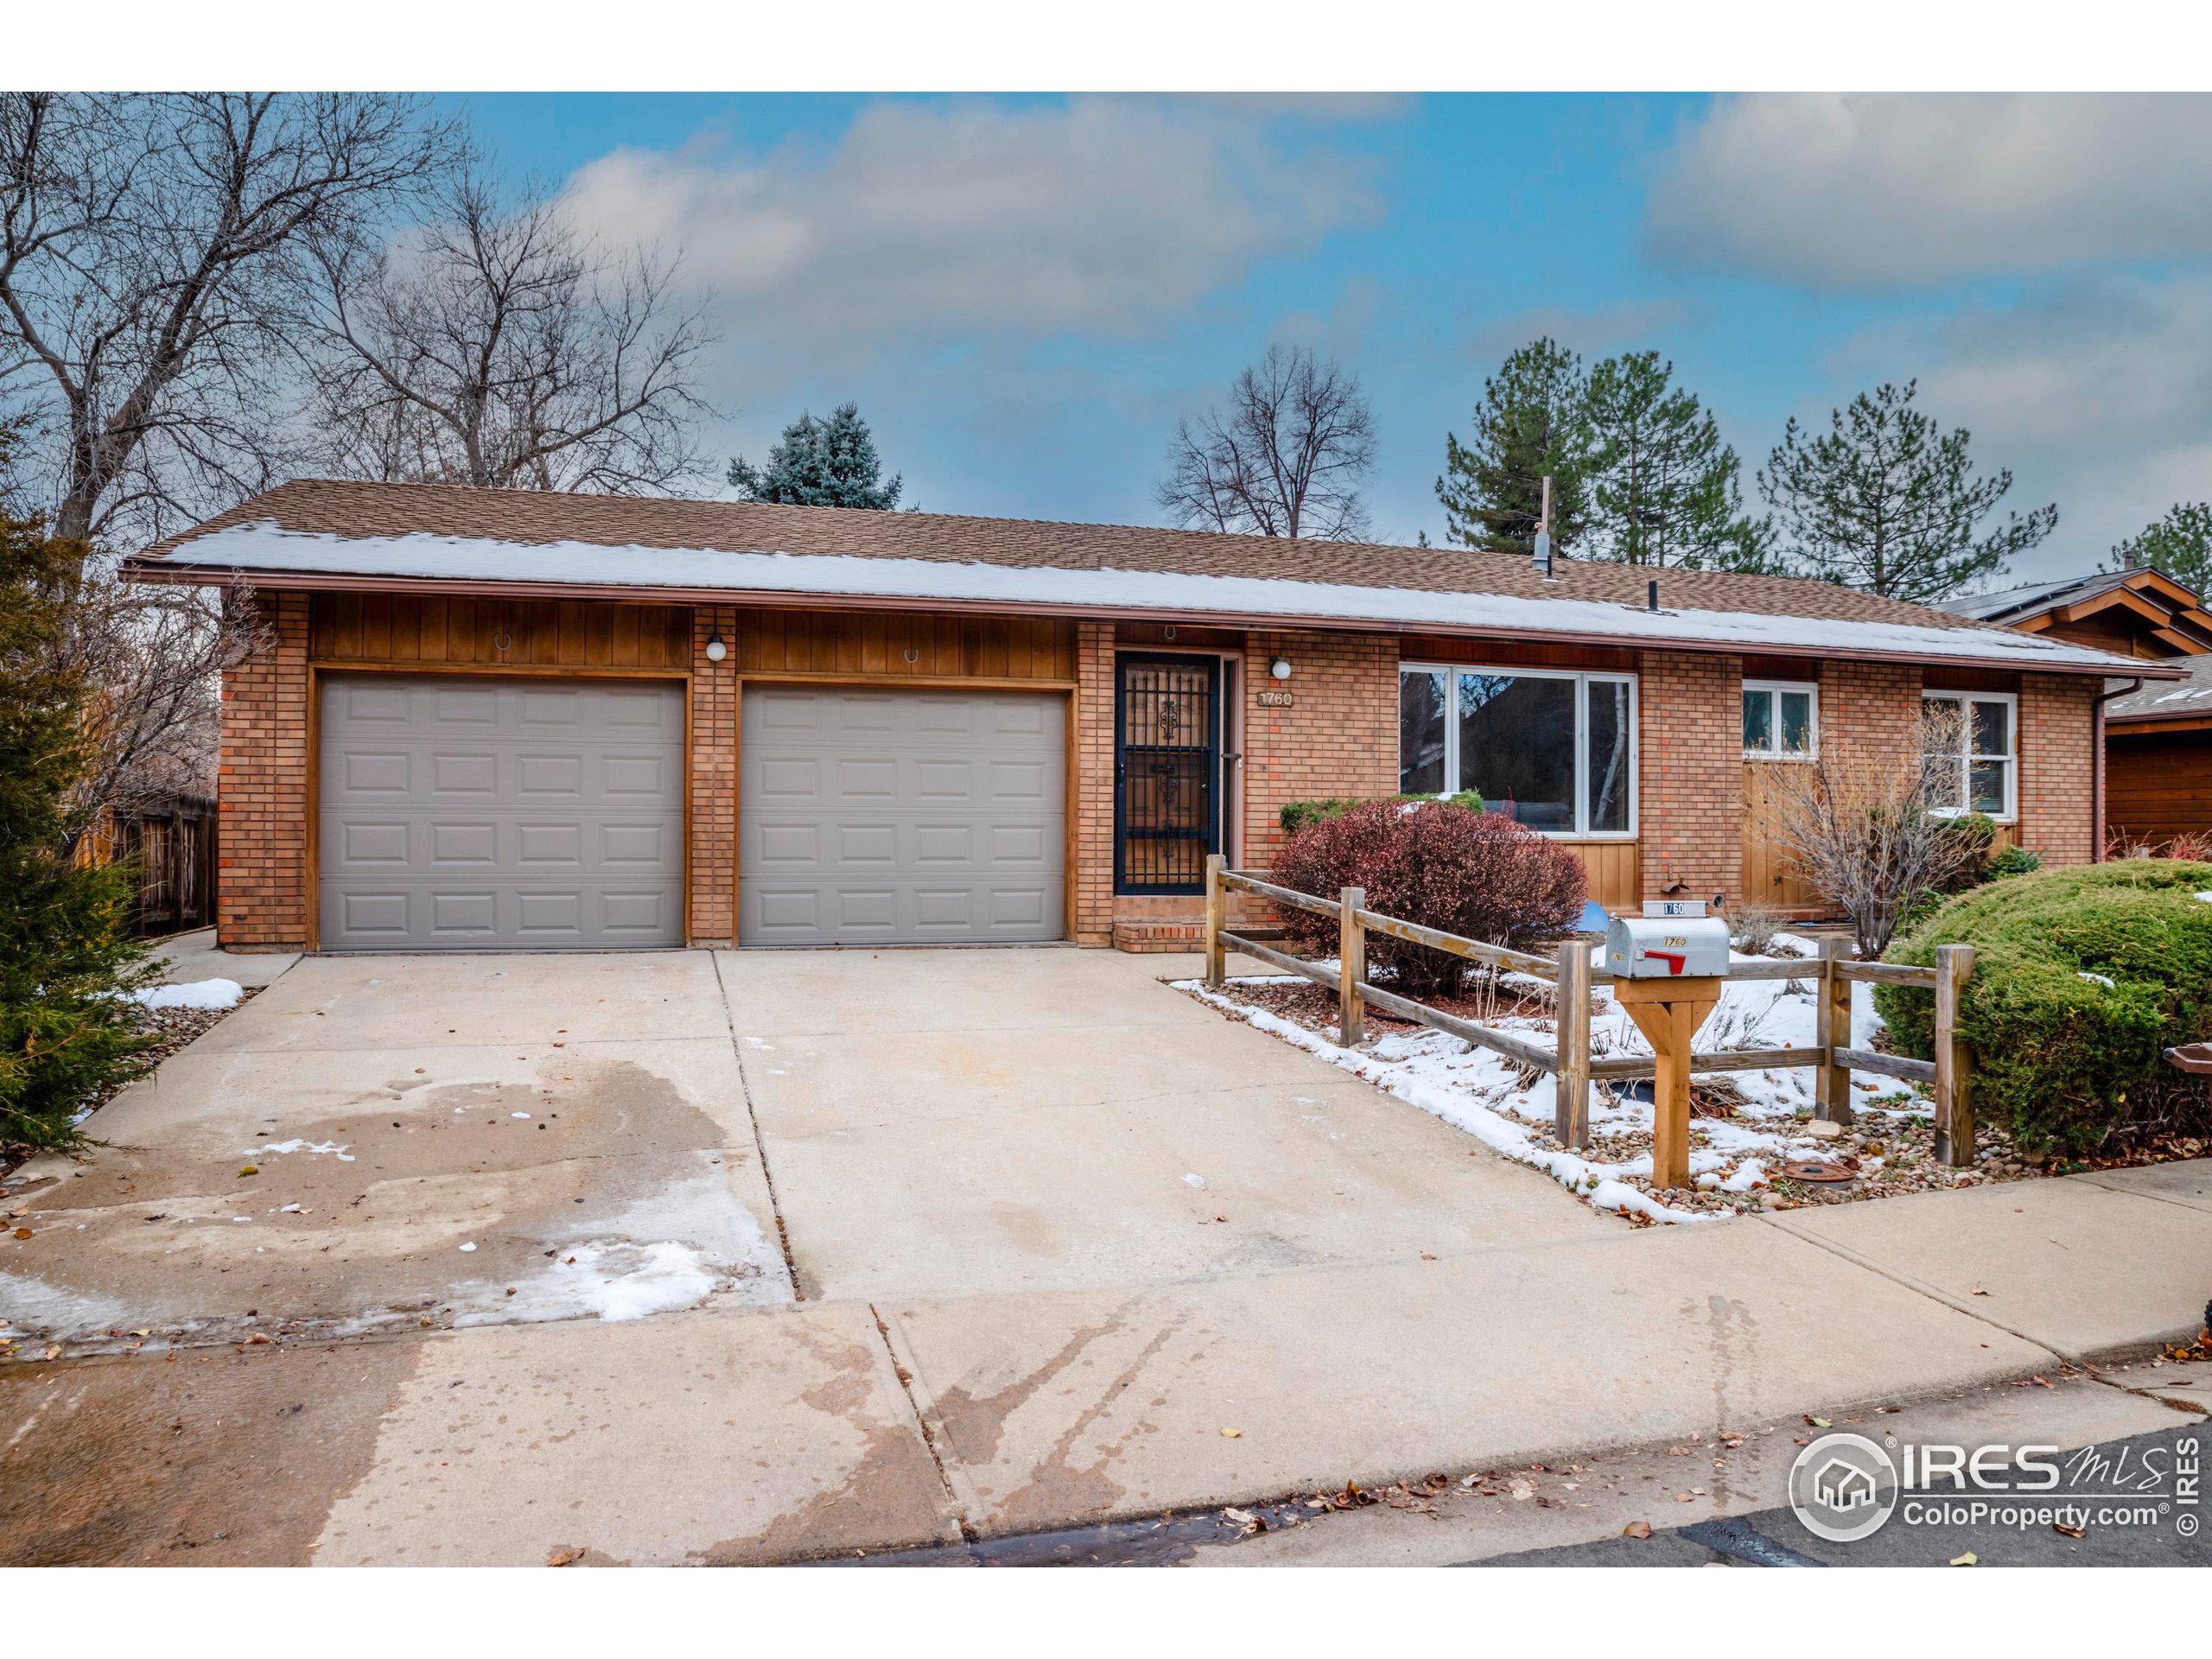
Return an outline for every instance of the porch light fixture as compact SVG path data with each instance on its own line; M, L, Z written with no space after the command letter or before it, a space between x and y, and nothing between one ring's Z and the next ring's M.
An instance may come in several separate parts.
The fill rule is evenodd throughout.
M704 654L709 662L719 663L725 659L728 654L728 646L718 633L709 639L704 648Z
M1272 661L1269 670L1271 677L1277 681L1287 681L1292 675L1292 665L1286 658L1279 657Z

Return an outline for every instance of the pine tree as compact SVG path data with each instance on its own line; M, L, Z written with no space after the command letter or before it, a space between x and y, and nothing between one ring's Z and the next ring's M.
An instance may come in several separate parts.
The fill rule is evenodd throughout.
M1965 429L1942 433L1934 420L1912 407L1917 383L1885 384L1832 413L1830 432L1813 437L1792 418L1758 480L1761 492L1777 515L1780 559L1785 569L1891 598L1925 604L1942 600L2001 572L2008 560L2040 543L2056 524L2056 505L2008 514L2005 523L1983 533L1978 528L2012 485L2009 469L1977 478Z
M2212 502L2180 503L2136 536L2117 543L2103 569L2110 569L2152 568L2202 596L2212 590Z
M902 488L901 475L880 483L880 462L869 428L853 402L838 406L822 422L805 412L786 427L764 467L755 468L739 457L731 462L727 480L750 500L791 505L882 510L895 508Z
M126 925L131 890L123 867L92 868L71 856L73 799L92 762L85 717L90 691L67 647L73 612L82 582L83 544L49 537L40 518L17 516L10 505L7 431L0 430L0 1141L63 1148L81 1141L74 1115L138 1067L137 1054L148 1042L136 1029L133 1004L116 995L142 979L143 947Z
M1739 462L1734 450L1721 441L1716 419L1691 392L1672 385L1673 365L1652 350L1605 359L1590 373L1584 404L1593 442L1588 530L1580 550L1584 556L1662 568L1758 569L1766 567L1765 527L1743 514Z
M1446 512L1448 537L1467 546L1523 554L1531 553L1541 511L1542 479L1553 478L1550 537L1555 552L1574 551L1586 527L1588 511L1588 472L1594 455L1585 413L1586 385L1579 356L1547 337L1516 350L1507 358L1498 374L1487 379L1469 444L1447 433L1446 468L1434 487Z

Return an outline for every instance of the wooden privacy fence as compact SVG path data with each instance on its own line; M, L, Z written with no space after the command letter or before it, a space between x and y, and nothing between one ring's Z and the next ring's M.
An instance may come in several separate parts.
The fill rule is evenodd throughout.
M117 811L94 842L93 855L101 864L135 860L137 927L141 935L165 934L210 925L214 918L217 827L215 803L197 797L176 797L159 804Z
M1367 1006L1430 1027L1556 1077L1555 1135L1563 1144L1580 1150L1590 1145L1590 1084L1656 1077L1656 1056L1599 1057L1590 1051L1592 988L1616 976L1594 963L1587 940L1565 940L1552 956L1538 955L1451 935L1366 909L1364 889L1347 887L1334 900L1274 885L1259 874L1229 870L1221 855L1206 861L1205 982L1216 989L1224 982L1226 954L1233 950L1338 992L1341 1042L1350 1047L1363 1041ZM1809 1066L1816 1071L1815 1116L1840 1125L1852 1122L1851 1075L1854 1069L1933 1086L1936 1156L1948 1166L1970 1166L1974 1156L1970 1051L1957 1032L1959 995L1974 969L1972 945L1939 945L1935 967L1855 961L1848 940L1829 936L1816 958L1798 962L1732 963L1725 978L1731 981L1817 980L1815 1041L1812 1046L1693 1052L1689 1070L1695 1074ZM1553 985L1558 1030L1556 1047L1471 1021L1367 982L1366 940L1370 932L1421 945L1493 969L1528 975ZM1850 1047L1851 986L1857 982L1919 987L1936 996L1936 1058L1932 1062ZM1338 922L1341 972L1291 955L1227 925L1226 897L1232 891L1249 893L1285 906L1333 918Z

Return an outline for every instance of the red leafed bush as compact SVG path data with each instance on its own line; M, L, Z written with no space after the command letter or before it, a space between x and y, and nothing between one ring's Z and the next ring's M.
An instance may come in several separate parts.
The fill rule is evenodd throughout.
M1409 804L1375 802L1313 823L1289 838L1273 863L1276 884L1332 899L1344 886L1364 887L1367 909L1466 938L1517 948L1569 931L1579 922L1587 892L1580 862L1544 836L1502 817L1440 802ZM1370 967L1395 969L1399 988L1415 996L1457 990L1465 964L1459 958L1370 932L1368 944ZM1309 912L1285 910L1285 929L1298 945L1333 954L1338 940L1336 922Z

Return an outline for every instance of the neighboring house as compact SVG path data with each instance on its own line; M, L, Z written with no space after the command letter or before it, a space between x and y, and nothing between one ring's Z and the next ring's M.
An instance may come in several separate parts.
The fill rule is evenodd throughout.
M1288 801L1467 788L1579 855L1598 901L1618 909L1659 894L1790 897L1758 821L1761 774L1828 747L1883 756L1910 749L1924 696L1973 702L1975 798L2055 864L2095 857L2093 702L2116 663L2106 654L1810 582L1693 572L1637 568L1561 561L1554 580L1512 556L945 516L304 480L274 490L130 562L136 579L251 583L276 643L226 677L220 934L232 948L407 949L1056 941L1159 949L1195 938L1205 855L1265 867Z
M2084 579L2015 588L1948 602L1946 607L1962 616L2046 637L2107 649L2132 658L2129 674L2146 661L2187 673L2181 683L2114 679L2101 706L2105 735L2102 817L2109 840L2163 845L2179 835L2212 833L2212 612L2203 597L2152 569L2102 572Z

